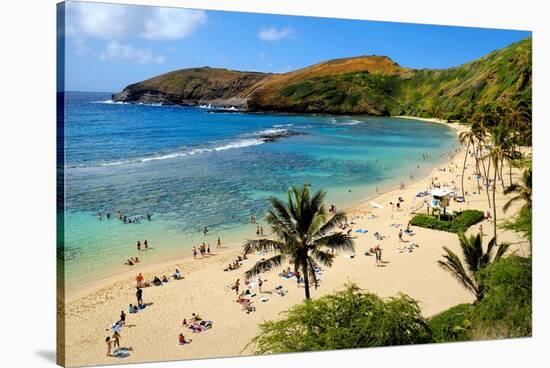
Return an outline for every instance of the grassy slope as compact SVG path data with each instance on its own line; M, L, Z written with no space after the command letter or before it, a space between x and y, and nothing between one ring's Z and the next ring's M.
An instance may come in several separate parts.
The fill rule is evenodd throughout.
M531 39L529 38L493 52L478 60L453 68L438 70L423 69L419 70L403 68L385 56L367 56L332 60L284 74L269 74L210 68L194 68L170 72L127 87L113 98L124 101L160 102L190 104L235 98L239 99L253 111L307 112L340 114L411 115L425 117L439 117L452 119L466 117L483 106L495 103L499 98L514 95L527 99L531 94Z
M263 82L264 86L257 89L249 103L251 110L262 110L343 113L347 114L362 113L381 115L389 114L444 117L451 118L467 115L484 105L494 103L497 99L515 94L531 96L531 39L526 39L503 49L495 51L480 59L454 68L439 70L415 70L401 68L386 58L377 57L378 61L363 69L347 70L343 68L331 74L314 73L316 66L302 70L300 78L284 78L280 76L268 78ZM351 65L362 58L348 59ZM385 65L392 65L393 67L380 67Z

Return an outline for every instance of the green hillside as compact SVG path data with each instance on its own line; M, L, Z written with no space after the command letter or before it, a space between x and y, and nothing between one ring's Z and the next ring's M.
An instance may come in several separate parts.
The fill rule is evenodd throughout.
M532 39L528 38L491 53L477 60L456 67L445 69L408 69L400 66L387 57L379 56L365 56L327 61L289 73L277 74L248 73L222 69L200 68L189 69L168 73L127 87L120 93L113 96L116 100L134 102L158 102L189 105L211 102L220 105L236 104L251 111L260 112L282 112L385 115L407 115L453 119L466 119L475 112L504 100L512 99L530 104L532 85Z
M276 93L272 90L259 90L248 103L251 110L267 110L297 112L321 112L351 114L366 113L380 115L406 115L453 118L467 116L483 106L495 103L498 99L512 97L523 99L531 98L531 39L526 39L472 62L453 68L438 70L405 70L394 73L356 72L310 78L286 85L276 86Z

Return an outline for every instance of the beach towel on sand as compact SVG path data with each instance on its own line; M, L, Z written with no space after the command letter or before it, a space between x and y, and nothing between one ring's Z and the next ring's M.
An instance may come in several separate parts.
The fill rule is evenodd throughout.
M129 356L130 356L129 350L126 348L119 348L113 352L112 356L118 358L125 358Z

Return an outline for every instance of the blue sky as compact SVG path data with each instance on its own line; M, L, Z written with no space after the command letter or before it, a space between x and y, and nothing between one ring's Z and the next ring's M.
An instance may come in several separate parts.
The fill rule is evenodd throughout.
M327 59L372 54L388 56L404 67L421 68L445 68L465 63L531 35L531 32L412 24L242 13L222 12L121 5L67 2L65 20L66 46L65 50L66 90L117 92L127 85L168 71L191 67L208 66L250 71L283 72L307 66Z

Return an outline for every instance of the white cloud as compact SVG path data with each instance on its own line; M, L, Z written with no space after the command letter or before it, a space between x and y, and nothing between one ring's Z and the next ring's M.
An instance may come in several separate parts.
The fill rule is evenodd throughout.
M66 26L68 35L97 38L108 40L117 40L129 37L137 37L150 40L175 40L185 38L194 32L198 27L206 22L207 16L204 11L175 8L162 8L154 7L93 3L67 2Z
M104 50L99 54L99 58L103 61L120 60L132 61L140 64L155 63L157 64L164 63L165 57L161 55L154 54L151 50L135 48L128 44L121 43L117 41L110 41Z
M183 38L194 32L197 27L206 22L207 16L203 11L180 9L160 8L156 8L154 14L145 23L144 29L140 36L147 39L156 40L170 40Z
M290 27L286 27L278 29L275 27L268 27L260 29L258 36L261 40L268 41L278 41L283 39L288 38L294 35L294 30Z

